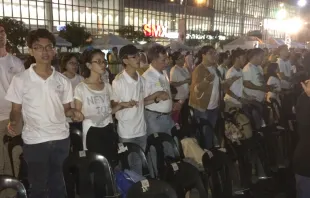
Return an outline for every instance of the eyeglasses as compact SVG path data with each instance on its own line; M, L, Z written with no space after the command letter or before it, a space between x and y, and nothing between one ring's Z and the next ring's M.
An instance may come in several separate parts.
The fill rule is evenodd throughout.
M107 61L103 60L105 61L97 60L96 61L92 61L91 63L95 63L99 65L102 65L107 63Z
M45 51L50 52L54 50L54 47L51 45L44 46L38 45L37 46L33 46L35 47L31 48L38 52L42 52Z

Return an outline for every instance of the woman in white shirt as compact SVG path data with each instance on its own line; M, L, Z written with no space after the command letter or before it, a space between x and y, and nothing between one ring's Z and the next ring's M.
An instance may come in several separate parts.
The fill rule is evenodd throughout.
M189 95L189 85L191 81L190 74L188 70L184 66L185 60L185 56L183 55L179 52L174 52L172 55L172 59L173 63L175 66L171 69L170 74L170 81L171 85L175 87L177 89L177 93L174 99L178 101L180 100L184 101L184 100L188 99Z
M279 68L277 63L269 63L269 65L267 67L267 85L273 85L274 89L271 91L267 92L267 100L269 103L271 98L272 98L276 99L279 104L281 104L280 98L281 86L281 82L277 74L279 69L277 68Z
M78 74L77 74L79 67L79 62L77 57L72 53L67 53L69 54L64 55L61 60L61 71L71 82L72 86L72 90L76 89L75 88L84 78Z
M134 106L131 102L125 103L120 103L112 109L111 105L112 89L110 84L102 82L101 76L105 71L107 63L105 61L103 52L98 49L94 49L84 54L85 69L86 79L76 86L74 97L75 101L75 107L82 112L85 118L83 122L83 139L84 149L104 155L109 161L112 167L115 167L118 163L117 155L118 141L118 134L114 131L112 114L123 108Z

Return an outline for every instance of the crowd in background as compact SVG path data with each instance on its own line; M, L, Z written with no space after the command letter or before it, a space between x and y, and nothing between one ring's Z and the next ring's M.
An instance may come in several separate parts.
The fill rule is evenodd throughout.
M118 167L117 151L119 142L130 142L138 145L145 151L148 136L161 132L171 135L171 130L176 126L181 127L180 132L184 137L193 136L187 118L186 109L192 109L194 118L198 122L206 121L212 127L203 127L202 148L210 150L217 148L226 153L226 141L237 142L251 138L256 133L265 133L263 129L272 122L280 126L296 112L299 137L293 161L297 185L298 198L310 197L310 149L308 145L309 97L308 78L310 54L307 50L291 49L284 45L272 50L256 48L247 50L241 49L218 53L213 46L204 46L197 53L184 51L172 51L160 45L154 45L144 52L131 45L127 45L119 49L115 48L107 55L98 49L87 49L81 54L66 53L60 58L59 67L53 67L52 61L55 55L55 37L45 29L31 31L27 41L31 56L23 64L20 60L5 51L6 36L4 28L0 25L0 63L2 91L0 100L1 132L0 140L8 132L12 137L21 133L24 142L23 154L28 166L28 178L31 185L31 197L40 198L48 196L52 198L66 197L66 190L61 166L69 153L69 127L80 127L83 133L83 146L85 150L102 154L107 158L113 168ZM250 123L251 129L235 131L226 120L228 114L236 110L244 113L243 121ZM1 151L0 155L1 167L0 174L10 174L6 146L0 141ZM129 162L135 172L141 174L141 162L133 155ZM288 167L286 159L276 156L272 165L277 167ZM275 104L281 109L282 114L268 113L268 104ZM149 169L154 178L158 173L158 169L150 164ZM170 145L164 145L166 155L172 155ZM156 152L150 149L150 158L156 159ZM251 161L255 164L256 157L253 153ZM214 131L222 126L223 132ZM19 129L23 123L23 130ZM81 123L82 127L75 123Z

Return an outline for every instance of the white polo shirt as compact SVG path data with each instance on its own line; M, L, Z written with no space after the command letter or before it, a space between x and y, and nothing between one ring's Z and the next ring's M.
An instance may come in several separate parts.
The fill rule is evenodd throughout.
M72 88L74 92L76 86L85 79L80 75L76 74L72 79L69 79L72 85Z
M126 108L115 113L118 123L118 133L121 138L129 139L139 137L146 135L146 124L144 114L144 94L145 96L144 90L145 82L144 78L140 76L137 71L138 79L137 81L133 79L129 75L124 69L122 72L117 75L112 84L113 91L113 95L112 100L116 102L127 102L131 100L138 101L139 105L131 108Z
M279 58L278 58L277 62L279 66L279 71L284 73L285 76L289 78L293 77L292 76L292 71L293 69L289 60L285 61L283 59ZM291 83L285 80L281 80L281 88L285 89L289 89L291 87Z
M243 69L243 80L245 81L249 81L252 83L257 86L261 86L265 83L264 80L263 74L263 70L261 66L256 66L250 63L248 63ZM247 95L252 96L259 102L261 102L264 100L265 96L265 92L258 90L249 89L245 87L244 86L244 91Z
M158 104L154 103L147 106L145 107L148 109L152 111L154 111L162 113L170 113L172 109L172 98L170 89L170 85L168 76L166 71L163 71L163 73L158 72L157 70L150 65L149 69L144 72L143 77L144 77L146 82L145 91L145 95L146 97L153 94L158 91L165 91L170 95L170 99L169 99L165 101L160 101Z
M242 97L243 95L243 88L244 88L243 84L243 80L242 75L243 77L242 70L242 69L237 70L235 67L232 67L227 71L225 79L229 79L233 77L242 77L237 80L230 86L230 90L238 97ZM238 105L242 104L239 101L227 94L225 94L224 101L228 101Z
M112 114L111 102L112 90L111 85L107 83L104 83L104 88L101 90L93 90L88 87L88 85L82 82L75 87L74 95L74 99L79 100L82 104L82 112L84 116L83 125L83 141L85 151L86 149L86 139L87 133L90 127L104 127L111 123L113 123Z
M189 72L186 68L177 66L175 66L171 69L170 74L170 81L173 82L180 82L186 80L190 78L190 74ZM186 100L189 96L189 85L190 84L186 83L180 86L176 87L177 91L177 93L175 97L176 100Z
M14 75L23 71L24 71L24 67L23 64L20 59L10 54L5 55L7 56L1 57L0 58L0 121L9 119L9 115L11 110L11 102L5 100L5 96Z
M56 140L66 139L69 135L69 125L66 121L63 104L71 103L73 99L72 87L70 82L67 77L56 71L54 67L51 67L53 71L51 75L45 80L40 77L33 69L36 64L32 64L29 69L16 75L13 79L6 95L5 99L11 102L22 105L22 113L24 122L24 126L22 132L22 138L26 144L36 144Z

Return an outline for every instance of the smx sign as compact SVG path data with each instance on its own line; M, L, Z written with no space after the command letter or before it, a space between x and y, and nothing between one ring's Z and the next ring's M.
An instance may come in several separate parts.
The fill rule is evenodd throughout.
M167 33L167 27L162 25L156 25L146 24L144 25L143 26L143 31L145 36L150 37L165 37L165 36Z

